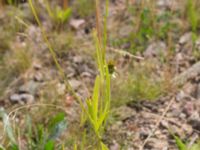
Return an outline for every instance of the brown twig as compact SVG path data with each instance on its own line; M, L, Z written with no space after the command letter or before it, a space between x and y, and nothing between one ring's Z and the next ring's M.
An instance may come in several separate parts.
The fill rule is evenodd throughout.
M112 51L124 56L130 56L128 57L140 60L144 60L144 57L134 55L126 51L121 49L117 49L112 47L107 47L108 50Z
M161 122L165 116L166 114L169 110L173 103L175 99L176 98L172 98L168 105L161 116L160 117L155 126L155 127L145 140L141 147L140 146L140 150L143 150L144 147L152 136L153 136L156 130L159 126Z
M68 7L68 0L63 0L63 8L65 11Z

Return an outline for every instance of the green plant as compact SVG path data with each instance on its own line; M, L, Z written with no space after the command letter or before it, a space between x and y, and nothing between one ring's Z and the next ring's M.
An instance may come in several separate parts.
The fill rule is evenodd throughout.
M48 1L49 0L45 0L45 7L46 5L45 9L46 8L49 15L56 24L57 26L61 26L62 25L69 20L69 19L71 15L71 8L68 7L64 9L59 7L60 6L56 6L53 10L51 7Z
M18 128L15 127L13 121L11 124L10 120L10 116L6 114L5 110L0 110L0 116L3 120L4 126L4 134L5 134L7 138L4 137L4 142L1 142L7 147L11 149L17 149L15 150L21 149L21 145L19 139L23 138L27 145L26 149L27 148L31 150L35 149L42 150L53 150L60 145L56 145L56 139L65 131L67 126L66 121L65 114L63 113L58 113L49 119L48 118L48 122L45 126L44 123L36 123L36 125L32 122L31 118L27 115L25 124L23 128L18 127Z
M96 12L97 24L97 30L94 34L95 43L97 56L97 61L99 73L96 78L94 87L92 97L87 100L87 108L85 112L87 119L93 130L97 139L97 144L96 149L100 150L108 150L107 146L106 146L102 140L102 137L107 119L108 116L110 111L110 75L107 62L106 61L105 56L107 40L107 36L106 23L108 12L108 0L106 2L106 14L104 18L104 22L103 35L102 35L100 26L99 17L99 6L98 8L99 2L100 1L96 0L96 8L97 14Z
M17 4L17 0L6 0L9 5L16 5Z
M87 17L93 15L95 12L95 0L77 0L74 5L74 7L77 13L80 17Z
M200 143L194 143L192 146L188 147L187 144L186 144L177 136L173 135L176 142L176 144L179 150L199 150L200 148Z
M111 89L113 94L112 101L113 107L117 107L128 103L133 101L146 100L155 100L165 93L166 91L164 80L164 78L162 77L157 76L154 72L154 67L149 61L147 65L147 63L136 65L132 71L126 73L126 75L127 76L117 77L118 79L113 84Z
M108 149L102 140L102 135L103 131L110 108L110 76L107 63L105 57L106 46L107 40L107 33L106 26L108 11L108 0L106 2L106 14L104 18L103 39L102 36L99 19L99 4L98 0L96 0L96 4L97 16L96 15L97 21L97 30L94 34L95 43L96 47L97 55L97 60L99 71L99 75L97 75L94 88L93 95L92 93L93 96L87 100L87 107L85 108L83 104L81 99L79 98L71 87L68 81L65 77L63 70L57 60L57 57L54 50L53 49L47 38L46 34L38 17L35 9L33 5L32 0L29 0L29 3L36 20L38 24L41 29L43 37L48 46L49 49L52 55L56 65L67 86L79 102L80 105L83 113L86 114L87 118L83 118L83 120L87 119L91 126L97 138L97 141L98 145L94 148L96 149L100 149L104 150Z
M193 32L195 33L197 31L198 23L198 18L199 20L198 15L199 14L196 7L196 5L197 1L189 0L187 0L186 8L187 12L187 18L191 26Z
M58 20L62 23L66 22L69 18L71 14L71 9L69 8L65 10L62 9L58 7L56 9L56 15L55 16L56 20Z

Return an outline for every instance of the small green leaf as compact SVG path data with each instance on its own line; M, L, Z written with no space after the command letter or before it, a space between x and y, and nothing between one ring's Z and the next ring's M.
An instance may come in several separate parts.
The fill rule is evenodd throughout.
M49 141L45 144L45 150L54 150L54 144L55 146L54 141L51 140Z
M100 85L100 79L98 75L96 78L94 87L92 101L93 105L92 109L93 107L93 116L95 121L97 121L98 113L98 108L99 104L98 106L99 101L99 97L100 89L99 91Z
M59 113L54 117L50 120L49 127L50 129L55 127L58 123L64 120L65 120L65 114L61 112L62 113Z
M180 150L188 150L186 144L184 144L180 138L174 135L173 135L175 139L177 145L179 149Z

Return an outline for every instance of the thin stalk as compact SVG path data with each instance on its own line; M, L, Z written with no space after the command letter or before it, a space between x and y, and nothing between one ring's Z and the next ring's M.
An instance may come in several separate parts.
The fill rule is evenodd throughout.
M68 7L68 0L63 0L63 8L65 11Z
M51 18L55 18L55 16L51 9L50 5L48 1L49 0L44 0L45 4L45 6L49 15Z
M64 81L64 82L67 87L67 88L78 101L83 111L84 110L85 110L83 103L80 97L78 96L77 95L73 89L68 81L68 80L65 75L63 70L58 61L56 54L53 49L48 39L45 31L40 21L34 6L33 5L32 0L28 0L30 7L35 18L37 23L39 26L41 30L42 34L42 36L44 40L47 45L50 52L53 58L55 64L58 70L60 75Z
M105 57L105 53L107 44L107 22L108 14L109 0L106 0L106 10L104 18L104 37L103 41L104 39L103 47L104 45L103 50L103 57ZM105 58L102 59L105 60Z
M100 15L99 2L98 0L95 0L96 8L96 24L97 36L100 43L101 43L101 38L102 34L101 36L102 31L101 33L100 20Z

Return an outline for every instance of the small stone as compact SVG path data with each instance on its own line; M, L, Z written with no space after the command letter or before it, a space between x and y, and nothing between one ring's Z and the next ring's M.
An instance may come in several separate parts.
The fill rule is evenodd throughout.
M187 117L185 113L180 113L179 118L184 119Z
M161 56L165 56L166 54L166 44L165 43L160 41L161 42L155 42L149 45L145 51L144 54L145 57L150 57Z
M11 103L12 102L19 102L21 99L19 94L14 94L10 96Z
M71 19L69 23L72 28L76 30L80 29L85 23L85 20L83 19Z
M58 83L56 86L58 88L56 88L59 95L61 95L65 94L66 87L65 84Z
M43 74L39 72L36 72L34 76L34 80L38 82L42 82L43 80Z
M35 70L40 70L42 67L42 65L38 63L34 63L33 66Z
M83 60L82 56L75 56L73 59L74 63L79 64L83 62Z
M191 116L193 114L194 110L194 106L192 102L187 102L183 107L183 114L184 112L187 116Z
M183 100L186 96L186 94L184 93L185 92L181 90L176 96L176 100L179 101Z
M16 103L24 104L25 103L29 103L29 104L34 102L34 100L35 100L33 95L29 94L14 94L10 96L10 101Z
M76 72L74 68L70 66L68 66L67 68L66 66L65 73L66 73L68 78L70 78L74 76L75 76Z
M161 126L167 129L169 129L169 125L167 121L163 120L161 122Z
M19 93L28 93L34 95L35 95L38 87L38 83L33 81L32 79L31 81L30 81L26 83L20 87L19 88Z
M91 73L87 72L82 72L81 75L81 77L87 77L91 78L92 77Z
M70 81L69 79L69 84L71 85L73 89L77 90L81 85L81 82L75 79L71 79Z
M23 101L29 104L33 103L35 99L33 95L27 94L21 94L20 97L21 101Z
M193 111L191 115L188 120L199 120L200 119L200 115L199 115L198 111Z
M187 43L187 42L192 40L192 34L193 33L189 32L187 33L186 33L182 36L181 37L179 41L179 44L183 45L183 44Z

